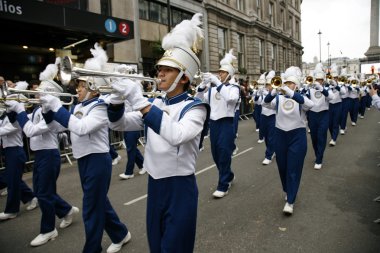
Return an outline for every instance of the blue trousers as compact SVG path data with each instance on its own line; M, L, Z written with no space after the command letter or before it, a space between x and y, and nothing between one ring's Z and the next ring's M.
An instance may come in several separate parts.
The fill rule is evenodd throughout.
M42 215L41 220L40 233L47 233L53 231L55 228L55 214L59 218L63 218L71 210L72 206L69 204L58 195L56 189L56 182L60 173L61 161L60 154L58 149L50 149L48 150L41 150L35 151L35 159L33 171L33 184L34 192L38 200Z
M148 241L151 253L193 253L196 231L197 210L198 202L198 190L195 175L188 176L177 176L159 179L153 179L150 175L148 181L147 216L147 231Z
M21 200L24 204L30 201L34 198L34 194L30 188L26 184L22 179L23 172L26 160L26 155L23 147L8 147L3 149L5 157L6 177L7 190L8 192L5 210L4 213L18 213L20 209L20 202Z
M126 144L128 161L127 161L125 173L127 175L132 175L133 173L134 168L135 164L135 162L139 169L143 168L144 157L143 157L141 153L137 147L137 144L140 137L140 131L128 131L124 132L124 140Z
M357 121L359 109L359 99L357 98L353 99L350 99L350 105L349 110L351 122L355 122L356 123Z
M322 164L323 159L323 155L325 150L327 139L327 134L329 123L329 114L328 110L324 110L326 111L317 112L309 111L309 125L311 138L314 151L316 158L315 163L320 164Z
M265 140L266 148L265 154L265 158L271 160L274 152L275 138L275 122L276 118L275 114L268 116L261 114L261 118L260 121L261 123L260 128L260 132L263 136Z
M83 218L85 229L86 241L84 247L83 252L93 253L102 251L101 242L102 242L103 230L105 230L113 243L120 243L128 233L127 227L120 221L107 196L111 179L112 165L112 161L109 153L95 153L79 158L78 161L78 165L83 193Z
M340 101L339 103L331 104L330 102L329 107L329 130L331 137L332 140L336 141L338 136L339 128L339 123L341 122L342 104Z
M7 187L6 173L4 169L3 171L0 171L0 189L3 189Z
M257 104L254 105L253 118L256 124L256 129L260 129L260 117L262 110L262 106Z
M345 130L346 128L347 119L350 106L350 100L349 98L345 98L343 99L342 100L342 112L341 116L340 129Z
M301 128L295 129L287 132L276 128L275 131L276 139L282 141L278 141L275 146L276 158L277 163L283 190L287 195L287 201L290 205L294 203L297 195L300 183L303 168L304 160L306 155L307 149L307 145L306 128Z
M361 97L361 99L359 101L359 114L362 116L366 115L365 114L367 103L367 102L369 95L368 95Z
M234 143L235 135L234 136L233 117L226 117L215 121L210 119L210 136L211 150L214 161L215 162L219 172L219 177L217 190L225 192L229 189L229 183L233 180L234 176L231 167L231 158L233 151L235 147Z
M236 110L235 112L234 121L234 130L235 136L237 135L238 131L238 127L240 112L240 110Z

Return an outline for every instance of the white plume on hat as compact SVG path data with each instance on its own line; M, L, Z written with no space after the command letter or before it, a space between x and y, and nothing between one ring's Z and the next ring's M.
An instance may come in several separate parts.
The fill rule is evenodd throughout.
M129 74L133 71L133 67L132 66L128 66L125 64L120 64L115 67L115 71L121 73L125 74Z
M272 70L267 74L266 79L266 83L269 83L270 84L273 77L275 77L275 72L276 71Z
M292 66L287 69L286 70L283 76L284 82L292 82L296 84L298 88L299 87L300 87L302 75L302 73L299 67Z
M58 73L58 63L59 65L61 61L61 57L57 57L54 64L48 64L43 72L40 73L39 78L41 82L38 88L40 90L44 91L61 92L63 91L62 87L53 80L56 76Z
M89 70L102 71L106 66L108 59L108 57L104 49L96 42L93 49L90 49L90 51L93 56L93 58L91 58L87 59L84 65L84 68ZM96 86L105 86L109 84L105 78L97 77L90 77L88 78L78 78L79 80L83 80L88 81L91 83L90 86L94 84ZM88 87L91 89L95 89L97 87ZM94 83L91 82L92 80Z
M331 68L331 73L332 77L337 77L339 76L338 67L336 64L337 63L332 63Z
M266 78L266 73L268 72L263 72L265 73L261 74L257 82L259 83L257 84L265 85L266 80L265 76Z
M315 68L314 73L314 78L317 79L323 79L325 78L325 74L324 70L323 65L322 63L318 63Z
M155 66L169 66L178 69L188 77L190 82L193 80L194 76L200 69L200 62L196 54L199 50L202 41L204 37L203 29L199 27L202 23L201 19L203 14L197 13L193 15L192 20L184 20L175 26L163 39L162 44L162 48L166 50L162 58L158 62ZM178 76L166 92L169 92L175 89L182 75Z
M230 76L233 76L235 73L235 69L233 66L234 60L238 59L233 54L233 49L230 49L228 53L226 53L224 57L220 62L220 69L218 70L222 70L228 72Z
M27 89L29 85L26 81L19 81L15 83L15 89L22 90L27 90Z
M202 23L201 19L202 15L201 13L195 13L191 20L184 20L180 23L176 25L172 31L163 38L162 45L162 49L166 50L177 47L190 48L194 51L196 51L200 48L201 42L204 37L203 30L199 27Z

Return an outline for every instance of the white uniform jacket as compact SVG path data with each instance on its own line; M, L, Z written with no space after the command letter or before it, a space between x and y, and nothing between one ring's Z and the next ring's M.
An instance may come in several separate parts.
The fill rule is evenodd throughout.
M32 113L28 114L26 112L22 112L17 115L17 120L20 126L22 127L23 131L28 138L30 138L30 148L34 151L38 150L51 149L58 149L58 139L57 135L58 133L48 127L43 117L41 107L36 107ZM54 123L57 124L57 122Z
M133 128L140 125L142 130L145 123L145 130L146 142L144 156L144 167L153 178L157 179L175 176L184 176L194 174L195 172L196 159L198 155L200 142L205 125L208 121L209 107L198 99L195 101L186 92L169 99L163 98L157 98L152 101L152 106L149 112L143 117L140 113L132 112L125 112L124 109L117 111L109 110L108 114L110 122L110 128L121 131L138 130Z
M18 124L16 120L16 115L17 114L13 113L13 120L14 124L11 123L7 116L4 115L0 120L0 140L2 143L3 148L12 147L23 147L23 142L22 138L23 138L22 134L22 130Z
M238 106L238 102L240 97L240 88L238 85L226 83L227 84L222 84L216 87L210 87L206 92L206 89L199 89L195 96L199 98L209 104L211 109L210 118L212 120L216 120L227 117L234 117L236 107Z
M104 101L96 97L78 104L72 107L70 112L62 107L55 113L50 112L44 115L45 120L49 125L49 127L54 128L51 124L53 120L57 121L66 129L70 130L70 135L72 146L73 157L77 159L93 153L105 153L109 152L109 132L107 116L107 106Z
M263 108L264 107L276 110L276 127L284 131L290 131L299 128L306 128L306 111L310 110L314 105L312 101L305 96L303 96L299 93L295 92L293 98L289 98L288 96L280 95L273 96L269 93L264 100Z

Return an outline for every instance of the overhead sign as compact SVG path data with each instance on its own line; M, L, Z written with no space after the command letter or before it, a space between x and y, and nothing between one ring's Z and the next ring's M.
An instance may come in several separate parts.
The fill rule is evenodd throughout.
M128 40L134 38L134 33L133 22L129 20L121 19L75 9L53 4L48 4L43 2L28 0L30 1L20 0L0 0L0 19L7 19L31 23L57 27L69 30L73 30L81 32L101 34L102 35Z

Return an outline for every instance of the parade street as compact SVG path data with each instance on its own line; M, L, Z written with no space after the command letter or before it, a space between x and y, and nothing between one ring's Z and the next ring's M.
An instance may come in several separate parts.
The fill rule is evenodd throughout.
M200 153L197 163L197 180L199 192L197 228L194 252L202 253L247 252L269 252L292 253L296 252L371 253L380 253L380 225L374 222L380 218L380 202L374 201L380 194L380 112L373 108L366 112L365 119L358 119L357 126L353 127L349 119L347 133L339 136L335 147L326 147L322 170L314 170L314 153L309 136L307 154L304 165L300 187L292 216L285 216L282 211L285 202L275 161L265 167L261 163L264 158L265 143L257 144L258 134L254 129L254 123L252 119L240 121L238 142L239 152L232 160L232 168L236 178L227 196L221 199L214 199L212 195L218 181L217 170L212 159L209 139L205 139L205 149ZM56 220L56 225L59 235L55 240L36 248L30 247L30 241L39 234L41 213L38 208L32 211L26 211L23 204L17 218L0 222L0 253L44 252L68 252L72 253L81 252L85 241L82 217L82 191L75 160L72 166L66 162L62 164L61 173L57 183L57 191L63 198L81 210L70 227L63 229L58 228L60 220ZM126 224L132 235L132 240L122 248L121 252L149 252L146 231L146 208L147 174L139 176L136 166L134 178L123 181L117 176L125 170L126 156L125 148L117 150L123 159L113 169L112 180L108 195L122 222ZM104 253L111 242L108 235L104 233L102 245ZM28 185L32 186L32 173L26 173L23 178ZM0 208L4 209L6 197L0 197Z

